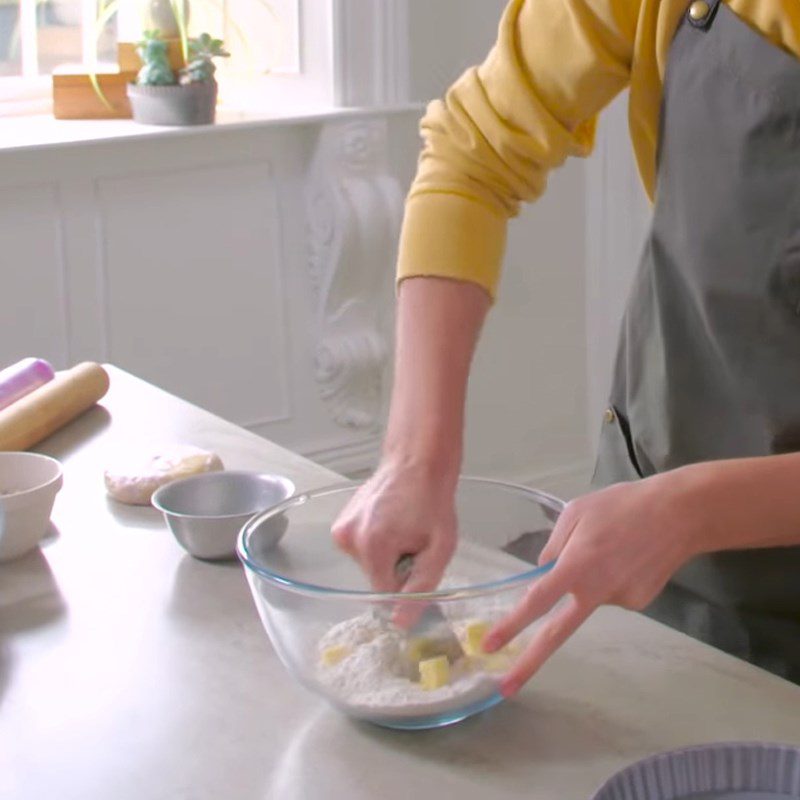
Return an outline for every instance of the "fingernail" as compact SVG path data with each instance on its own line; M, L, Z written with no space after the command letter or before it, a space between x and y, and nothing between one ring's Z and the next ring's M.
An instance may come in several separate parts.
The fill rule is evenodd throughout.
M405 606L397 606L392 613L392 621L395 626L401 629L411 628L416 620L415 609Z
M391 619L393 624L397 627L402 629L407 627L408 621L408 614L402 610L397 609L393 611Z
M483 650L487 653L491 653L498 649L500 645L500 637L496 634L489 634L483 639L482 646Z

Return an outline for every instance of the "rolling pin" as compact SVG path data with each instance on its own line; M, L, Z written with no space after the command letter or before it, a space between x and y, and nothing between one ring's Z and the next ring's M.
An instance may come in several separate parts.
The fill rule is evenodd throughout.
M85 362L63 372L57 373L55 378L0 411L0 451L26 450L44 439L88 409L104 396L109 386L109 377L100 364Z
M22 397L30 393L40 386L54 378L55 374L51 365L44 359L26 358L0 371L0 410L11 405Z

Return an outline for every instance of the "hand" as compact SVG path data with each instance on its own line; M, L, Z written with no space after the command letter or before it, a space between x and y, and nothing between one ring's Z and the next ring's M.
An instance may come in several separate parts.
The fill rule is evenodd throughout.
M701 524L700 506L690 500L684 471L676 470L632 483L621 483L571 501L560 517L540 558L541 565L558 559L553 570L534 582L519 605L491 630L483 644L490 653L502 647L527 626L551 610L563 598L567 599L535 632L528 646L505 677L500 690L507 696L514 694L601 604L612 604L635 610L642 610L658 595L674 572L693 555L692 543Z
M374 590L384 592L422 592L435 590L456 546L456 519L454 506L455 480L446 479L424 467L403 465L389 461L383 463L376 472L356 493L342 512L332 528L332 534L338 546L357 560L369 577ZM413 571L405 578L398 575L395 568L400 557L409 554L414 556Z

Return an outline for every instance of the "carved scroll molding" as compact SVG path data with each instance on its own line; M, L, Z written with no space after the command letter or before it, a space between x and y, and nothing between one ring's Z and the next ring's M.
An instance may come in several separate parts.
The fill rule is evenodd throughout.
M314 370L320 393L334 421L345 428L374 429L381 423L387 370L389 362L395 257L399 227L402 216L403 196L399 181L391 174L388 162L386 119L369 119L329 123L322 128L310 171L307 190L308 236L309 244L308 265L316 311Z

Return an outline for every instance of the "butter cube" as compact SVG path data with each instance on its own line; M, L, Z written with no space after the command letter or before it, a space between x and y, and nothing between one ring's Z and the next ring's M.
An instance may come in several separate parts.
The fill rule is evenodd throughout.
M467 626L464 633L463 647L466 654L472 656L476 656L483 655L482 643L489 630L489 625L483 621L470 621Z
M444 686L448 684L450 679L450 670L448 660L446 656L438 656L438 657L424 660L419 663L420 683L421 687L426 690L433 690Z
M350 652L348 647L344 645L339 644L337 645L333 645L324 649L321 654L321 661L324 666L334 666L343 660Z
M409 661L415 665L430 656L432 642L430 640L422 637L409 638L406 648L406 656Z

